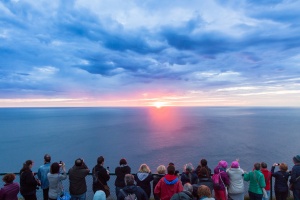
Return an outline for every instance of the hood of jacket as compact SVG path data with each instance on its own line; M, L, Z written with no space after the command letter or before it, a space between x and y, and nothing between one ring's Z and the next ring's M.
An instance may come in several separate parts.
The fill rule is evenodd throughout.
M149 173L139 172L137 174L138 179L141 181L145 180L149 175Z
M165 175L164 180L164 182L168 185L173 185L177 183L179 179L178 178L176 175L172 175L169 174Z
M131 186L126 186L121 190L124 190L125 193L131 193L129 194L134 193L137 191L137 186L135 185L129 185Z

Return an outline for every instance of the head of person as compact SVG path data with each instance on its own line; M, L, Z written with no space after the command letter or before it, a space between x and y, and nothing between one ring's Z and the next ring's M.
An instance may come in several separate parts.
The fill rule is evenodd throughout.
M9 173L7 174L5 174L2 179L4 183L5 182L7 184L12 183L15 179L15 174Z
M134 185L134 176L131 174L126 174L124 178L125 184L125 185L130 186L130 185Z
M197 192L199 198L206 197L211 198L211 192L209 188L210 187L204 186L206 185L202 185L198 187Z
M59 163L55 162L51 164L50 168L50 172L51 174L55 174L59 173L60 167Z
M167 173L170 175L175 175L175 169L174 165L169 165L167 168Z
M279 168L280 170L286 172L288 169L288 165L285 163L280 163Z
M121 158L123 159L120 159L119 164L120 166L124 165L122 166L127 165L127 162L125 158Z
M97 164L99 165L103 165L104 163L104 158L105 157L101 156L97 158Z
M222 168L225 168L226 169L228 165L228 163L226 161L222 160L220 162L219 160L218 166Z
M201 167L198 173L198 177L201 178L208 178L209 177L209 173L207 169L205 168L207 167Z
M193 193L193 186L189 183L185 183L183 187L184 192L185 191L189 191L187 192Z
M254 170L260 170L261 168L261 164L259 163L255 163L254 166Z
M157 168L157 173L160 174L166 174L166 170L167 171L165 166L163 165L159 165Z
M172 162L171 161L168 165L169 166L171 165L174 166L176 165Z
M267 169L267 164L265 162L261 162L261 168L263 169Z
M84 161L82 160L84 159L79 158L75 160L75 166L82 166Z
M145 164L141 164L140 169L139 167L139 172L146 173L150 173L150 168Z
M233 161L231 164L231 168L239 168L239 164L238 161Z
M300 155L297 155L293 157L293 160L294 164L299 164L300 162Z
M193 172L194 170L194 168L192 164L191 163L187 163L189 164L184 165L184 170L183 168L184 172L189 173Z
M207 160L205 159L201 159L200 164L202 167L206 167L207 165Z
M21 170L22 171L32 170L31 169L34 163L32 160L27 160L27 162L26 160L24 164L23 162L23 166Z
M51 161L51 156L49 154L45 154L44 157L44 162L46 163L50 163Z
M105 192L101 190L97 190L95 194L94 195L93 200L106 200L106 196Z

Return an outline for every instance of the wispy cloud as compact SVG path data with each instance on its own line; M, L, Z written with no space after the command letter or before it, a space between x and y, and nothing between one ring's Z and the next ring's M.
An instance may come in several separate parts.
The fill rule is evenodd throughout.
M172 97L185 97L179 105L205 105L199 102L213 102L218 105L253 105L266 105L267 97L276 95L277 101L273 104L283 106L292 104L283 94L289 94L292 99L298 97L300 51L299 1L276 0L272 1L265 0L261 1L237 0L224 2L219 0L191 1L187 2L179 1L131 1L109 0L99 1L91 0L87 1L81 0L61 1L8 0L0 2L0 99L0 103L9 100L47 99L76 99L96 102L100 107L104 101L134 100L130 105L143 105L143 94L149 94L149 98L172 101ZM251 99L252 94L266 96L260 102L256 98ZM223 104L219 104L212 99L222 99ZM293 101L293 106L300 106L300 104ZM269 91L272 86L277 89ZM175 99L171 105L176 105Z

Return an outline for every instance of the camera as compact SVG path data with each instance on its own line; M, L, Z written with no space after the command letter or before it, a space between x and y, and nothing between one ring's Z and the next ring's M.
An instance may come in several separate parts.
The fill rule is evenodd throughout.
M62 166L63 164L63 162L61 161L59 161L59 166Z
M281 164L279 163L275 164L278 166Z

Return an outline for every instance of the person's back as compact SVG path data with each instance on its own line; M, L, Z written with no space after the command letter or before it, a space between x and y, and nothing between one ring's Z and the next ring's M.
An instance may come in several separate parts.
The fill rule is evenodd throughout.
M265 189L267 193L269 197L270 195L270 187L271 173L267 168L267 164L264 162L262 162L261 165L261 171L264 176L266 185L265 188ZM263 200L268 200L268 198L264 198L263 196Z
M139 171L135 176L135 180L137 184L137 186L140 186L145 191L148 196L148 198L150 198L151 192L151 185L150 183L153 179L153 177L149 168L146 164L142 164L139 169Z
M81 160L80 158L75 160L75 165L71 168L70 168L68 172L69 174L69 183L70 181L69 187L69 191L71 196L73 197L85 196L86 190L87 192L87 187L85 177L88 175L90 171L82 159Z
M120 189L120 191L117 197L117 200L125 200L130 199L135 200L148 200L148 197L144 190L141 187L134 185L134 176L131 174L126 174L124 179L125 181L126 186L122 189ZM135 199L132 199L133 198Z
M254 170L248 173L245 173L244 176L244 180L246 181L250 181L249 186L248 192L249 192L250 199L253 199L258 198L262 199L263 195L262 187L263 188L266 186L264 177L260 170L260 163L255 163L254 166Z
M291 172L290 185L292 186L291 188L293 192L294 199L296 200L300 200L300 155L298 155L294 157L293 158L294 165Z
M50 171L47 175L49 182L49 200L55 200L62 194L63 186L61 181L66 179L67 177L66 169L65 168L65 164L63 163L60 165L59 163L55 162L53 163L52 163L50 167ZM62 170L63 174L60 173L60 167Z
M115 168L116 179L115 180L116 192L116 196L118 196L120 189L124 188L125 186L124 178L126 174L130 174L131 172L131 168L129 167L125 158L122 158L119 162L119 166Z
M2 179L5 183L4 187L0 189L0 200L18 200L18 198L17 196L19 192L20 188L19 184L14 182L13 182L15 178L15 174L8 174L4 175L3 179Z
M198 183L196 184L191 185L193 186L193 196L198 199L199 198L197 193L198 189L201 185L205 185L206 186L210 189L211 193L213 192L213 187L214 185L212 179L210 177L209 172L206 167L202 167L199 169L198 178Z
M193 187L190 183L186 183L183 187L183 191L175 194L171 197L171 200L193 200L193 196L192 191L193 193Z
M98 180L97 182L93 182L93 192L96 193L96 191L101 190L102 190L106 193L106 197L108 197L110 195L110 191L106 190L105 186L107 186L107 182L110 178L109 171L107 170L103 167L104 163L104 158L105 157L101 156L97 158L97 166L96 164L92 171L95 176L96 176Z
M41 187L43 190L43 196L44 200L48 200L49 185L49 181L48 180L47 175L50 171L51 160L51 156L48 154L47 153L44 157L44 165L40 166L37 173L38 177L41 182Z
M243 176L244 172L240 167L238 161L233 161L230 168L227 171L228 177L229 175L230 183L228 189L228 197L229 195L232 200L239 200L244 198L244 183Z
M156 186L160 179L164 177L166 173L166 167L163 165L159 165L157 168L157 174L153 174L153 182L152 180L153 187L152 185L154 198L155 200L159 200L160 198L156 195L154 194L154 190Z
M209 176L210 177L211 177L212 171L211 170L207 165L207 160L206 159L202 159L201 158L200 163L197 167L195 171L195 173L199 176L200 169L203 167L207 169Z
M183 189L182 183L181 182L175 174L175 167L171 165L169 165L167 169L168 173L166 176L161 179L160 180L156 186L154 190L154 194L159 196L161 200L170 200L173 195L182 191Z

